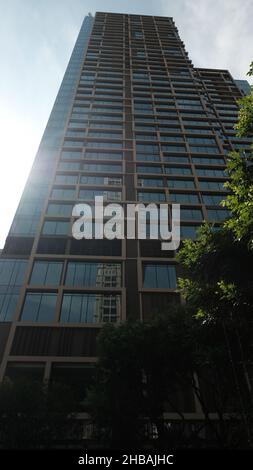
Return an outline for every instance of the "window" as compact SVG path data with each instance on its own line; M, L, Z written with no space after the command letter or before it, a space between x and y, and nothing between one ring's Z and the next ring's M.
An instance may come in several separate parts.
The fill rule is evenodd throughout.
M121 192L119 191L111 191L95 190L81 189L79 192L79 199L87 200L91 200L93 199L97 196L102 196L108 201L120 201L121 197Z
M224 209L208 209L207 211L208 217L210 221L223 221L229 217L230 217L230 213L228 210Z
M11 234L20 235L34 235L36 231L38 226L39 220L38 214L37 214L30 217L28 216L20 216L16 215L13 221L10 231Z
M122 133L120 132L112 132L106 131L102 132L100 131L96 131L90 130L88 134L88 137L92 137L99 138L104 137L110 139L115 139L122 138Z
M189 163L188 157L186 156L164 156L164 160L165 162L174 163Z
M133 34L135 39L142 39L143 37L143 33L138 31L134 31L134 32ZM136 75L141 75L141 74L133 74ZM145 74L142 74L142 76L143 75ZM136 78L135 76L134 78Z
M192 173L191 168L189 167L166 167L165 170L166 173L169 174L174 174L191 175Z
M185 146L183 145L176 145L170 144L172 145L162 145L162 151L165 152L185 152Z
M112 322L117 322L120 318L120 295L92 294L64 294L62 304L60 321L66 323L89 323Z
M80 166L80 163L76 162L60 162L58 166L59 170L71 170L69 171L75 170L79 170Z
M190 146L190 151L193 152L201 153L214 154L220 153L218 148L216 147L198 146Z
M199 181L199 185L201 189L219 190L223 191L227 190L224 187L224 182L208 181Z
M73 286L94 287L121 287L121 265L116 263L95 263L69 262L68 265L65 283L67 285Z
M60 284L62 268L64 263L55 261L56 262L39 261L35 261L32 272L30 282L31 285L56 285Z
M221 201L225 199L227 197L224 195L202 195L202 197L204 204L209 205L218 205Z
M141 152L156 153L158 154L159 152L159 147L158 145L146 144L136 144L136 148L137 152Z
M53 293L28 293L26 296L22 312L21 319L22 321L39 322L45 323L47 322L51 322L54 320L57 295Z
M182 207L180 211L181 219L184 220L202 220L203 218L202 211L199 209L182 209Z
M181 237L184 238L188 239L192 239L196 238L197 234L197 232L198 226L183 225L182 224L180 228L181 232Z
M175 266L171 265L157 265L152 264L148 265L143 265L143 286L146 288L164 288L175 289L177 285L176 280L176 271Z
M67 217L71 216L73 207L73 205L69 204L61 204L51 203L48 205L47 214L51 216Z
M169 188L181 188L190 189L195 188L195 186L194 181L190 180L182 180L178 179L176 180L167 180L167 184Z
M67 235L69 230L69 222L65 221L45 221L44 224L42 233L48 235Z
M162 173L162 167L160 166L151 166L137 165L137 173Z
M114 177L92 176L82 176L81 179L81 184L86 184L91 185L89 184L96 185L120 185L122 184L122 180L123 179Z
M104 179L105 179L102 175L101 177L97 176L82 176L81 179L81 184L87 184L104 185Z
M192 159L193 163L198 164L215 164L213 165L219 164L224 165L224 159L220 158L216 158L200 157L192 157Z
M106 142L96 141L98 142L89 141L86 146L89 148L107 148L105 147L112 148L122 148L123 146L122 142L112 142L108 141Z
M123 125L118 123L106 123L108 122L95 123L91 122L90 124L90 128L93 129L122 129L123 127Z
M186 203L197 204L199 203L199 199L197 194L178 193L176 193L170 192L170 198L172 202L179 203Z
M74 199L76 194L76 190L74 189L65 189L61 188L57 189L56 188L52 190L51 197L53 199Z
M150 132L146 134L141 134L137 133L139 134L136 133L135 138L139 140L146 140L144 141L149 140L156 141L157 139L157 135L153 133L150 133Z
M139 186L148 187L163 187L163 180L161 179L143 178L139 178L138 180L138 184Z
M121 114L119 115L102 114L94 113L94 112L90 114L90 119L95 120L101 120L105 121L106 120L111 122L112 121L120 121L122 120L122 116Z
M166 200L165 193L161 192L144 192L138 191L138 201L143 202L147 201L148 202L153 202L158 201L162 202Z
M77 183L78 179L78 175L56 175L55 179L55 183L65 184L69 184L72 185Z
M20 289L24 281L27 265L27 261L23 260L7 259L1 259L0 262L0 322L11 321L15 312L19 296Z
M84 153L84 158L86 159L90 159L95 160L93 159L102 160L122 160L122 153L117 153L95 152L90 152L86 151L85 155Z
M223 178L227 176L225 170L217 169L209 169L197 168L196 171L197 175L200 176L206 176L219 177L223 177Z
M61 157L62 160L76 159L77 160L82 158L82 152L78 151L66 151L66 150L62 152Z
M96 164L86 163L83 165L83 169L84 171L93 172L103 172L107 174L110 174L110 172L122 172L122 167L121 165L107 164Z
M183 142L184 140L185 139L181 136L165 135L161 134L160 137L161 141L164 142Z
M137 153L136 156L136 160L138 161L142 161L159 162L160 160L160 155L144 154Z

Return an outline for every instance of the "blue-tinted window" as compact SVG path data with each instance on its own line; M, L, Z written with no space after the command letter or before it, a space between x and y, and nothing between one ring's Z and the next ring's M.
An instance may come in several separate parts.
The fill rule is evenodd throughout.
M65 221L45 221L44 223L43 230L43 234L50 235L67 235L69 230L69 222Z
M231 215L229 211L225 209L209 209L207 210L208 218L211 221L223 221L229 217Z
M104 294L64 294L62 304L60 321L66 323L89 323L112 322L117 322L120 318L120 295Z
M55 312L56 305L57 295L53 293L28 293L26 296L22 312L21 321L40 322L44 323L48 322L52 322L54 320Z
M221 201L225 199L225 195L202 195L202 197L204 204L209 205L218 205Z
M192 159L193 163L198 164L211 164L216 165L214 164L219 164L223 165L224 163L224 159L222 158L217 158L199 157L192 157Z
M190 189L195 188L195 184L194 181L190 180L182 180L176 179L178 180L167 180L167 184L169 188L179 188L179 189L183 188Z
M165 162L174 163L188 163L189 161L187 156L164 156L164 160Z
M15 312L19 296L20 289L24 281L27 265L27 261L23 260L7 259L1 259L0 262L0 322L11 321Z
M76 162L60 162L58 166L59 169L62 170L79 170L80 167L80 163Z
M84 155L84 158L94 160L94 159L101 160L122 160L122 153L116 152L118 153L98 152L90 152L86 151Z
M136 160L139 161L146 161L155 162L160 161L160 156L158 155L146 154L142 154L138 153L137 155L136 153Z
M67 285L73 286L96 287L121 287L121 265L118 263L95 263L69 262L68 265L65 283Z
M227 190L224 187L224 182L212 181L199 181L199 185L201 189L219 190L223 191Z
M107 190L109 191L99 190L95 190L81 189L79 192L79 199L88 200L92 200L97 196L102 196L106 199L104 200L116 201L120 201L121 197L121 192L119 191L113 191Z
M53 216L66 217L71 216L73 208L73 205L69 204L62 204L50 203L47 210L47 214Z
M184 220L202 220L203 218L202 211L199 209L181 209L180 211L181 219Z
M64 263L60 262L54 261L47 262L49 261L35 261L33 268L31 277L30 284L37 285L56 285L60 284L62 268Z
M111 172L120 172L122 171L122 167L121 165L107 164L96 164L86 163L83 165L83 169L84 171L95 172L104 172L108 174Z
M183 145L176 145L170 144L172 145L162 145L162 151L165 152L185 152L185 146Z
M56 175L55 179L55 183L69 184L72 185L77 183L78 179L78 175Z
M0 285L0 322L5 322L12 321L18 301L19 295L19 290L21 289L13 289L15 288L9 289L3 289Z
M139 178L138 180L138 184L139 186L148 187L163 187L163 179L145 178Z
M199 203L199 199L197 194L179 193L170 193L170 198L172 202L179 203L188 203L197 204Z
M219 149L218 148L213 146L214 147L200 146L190 146L190 151L192 152L212 154L216 154L220 153Z
M217 169L209 169L197 168L196 171L197 175L200 176L208 176L223 177L227 177L226 172L225 170Z
M122 148L123 146L122 142L113 142L107 141L109 142L102 142L98 141L96 142L87 142L86 145L89 148Z
M196 238L197 234L197 230L199 227L197 226L183 225L182 224L180 228L181 232L181 237L184 238L188 239L192 239Z
M192 172L190 167L183 167L179 166L181 167L167 167L165 168L165 172L168 174L174 174L191 175L192 173Z
M177 285L176 280L176 271L175 266L171 265L158 265L150 264L143 266L143 286L146 288L164 288L175 289Z
M136 169L137 173L162 173L162 167L160 166L151 166L137 165Z
M136 144L136 148L137 152L142 152L155 153L159 153L159 147L158 145L146 144Z
M138 201L143 202L154 202L158 201L162 202L166 200L165 193L161 192L144 192L138 191Z
M54 199L74 199L76 194L76 190L74 189L66 189L61 188L57 189L53 189L52 191L51 198Z

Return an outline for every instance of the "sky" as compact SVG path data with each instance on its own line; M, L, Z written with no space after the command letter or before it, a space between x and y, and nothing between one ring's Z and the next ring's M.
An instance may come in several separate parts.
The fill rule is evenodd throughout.
M173 17L193 64L198 67L229 69L234 78L247 79L246 74L253 56L253 0L140 0L136 1L56 0L0 0L0 52L1 62L0 87L0 248L2 248L14 215L46 124L84 16L90 12L102 11L169 16Z

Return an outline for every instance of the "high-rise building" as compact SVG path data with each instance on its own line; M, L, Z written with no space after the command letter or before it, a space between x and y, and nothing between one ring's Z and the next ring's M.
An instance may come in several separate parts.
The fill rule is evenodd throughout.
M177 299L176 282L179 267L175 259L175 252L162 251L160 240L136 240L132 239L112 240L102 239L76 240L72 235L72 210L75 203L94 202L94 196L103 196L105 202L137 203L164 202L181 204L181 238L195 238L197 227L206 219L218 227L229 213L218 205L226 193L223 184L227 177L225 169L227 154L232 150L242 149L246 155L251 141L237 138L234 131L238 110L237 99L243 96L243 92L227 70L195 68L189 59L172 18L97 12L94 18L90 15L85 18L42 139L29 177L0 258L0 341L1 379L6 376L12 379L22 376L48 380L57 380L88 383L96 356L96 336L103 323L123 321L127 318L145 320L152 314L166 309L168 304ZM196 401L182 397L182 411L196 413Z

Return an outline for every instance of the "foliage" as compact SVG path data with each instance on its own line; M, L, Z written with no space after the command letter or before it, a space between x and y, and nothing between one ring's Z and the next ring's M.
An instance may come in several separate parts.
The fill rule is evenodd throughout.
M178 258L184 268L184 277L179 280L179 284L183 294L188 303L195 309L195 314L199 316L205 316L205 318L214 321L230 321L232 314L241 317L245 320L251 317L251 313L253 301L253 275L252 271L253 255L252 250L249 250L247 244L241 242L234 239L233 232L225 226L223 229L213 232L212 228L206 224L200 229L197 241L187 240L179 253Z
M248 96L246 96L239 100L238 101L239 106L240 106L238 123L235 126L235 130L236 128L238 137L251 136L253 135L253 97L252 86L251 88L251 94ZM250 68L247 74L247 75L252 76L253 74L253 60L250 65Z
M235 240L245 242L251 250L253 247L252 243L253 237L253 154L246 159L241 157L238 153L232 153L229 158L227 167L230 180L225 185L230 192L227 197L223 202L223 204L231 213L231 218L226 221L225 228L232 231L235 238Z
M248 136L253 135L253 95L251 91L251 94L242 98L238 101L239 107L240 105L239 116L239 120L235 127L236 128L238 137Z

